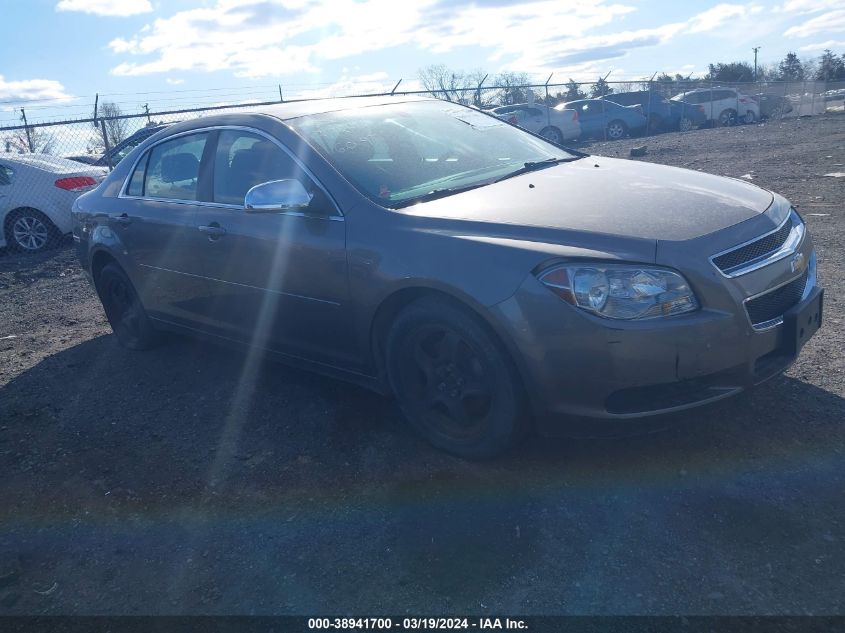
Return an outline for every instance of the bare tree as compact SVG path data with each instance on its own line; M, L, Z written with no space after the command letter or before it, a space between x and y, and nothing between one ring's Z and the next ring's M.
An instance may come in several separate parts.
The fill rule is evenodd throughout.
M510 105L519 103L523 103L529 100L528 84L530 83L530 78L526 73L504 72L497 75L493 81L494 85L498 87L497 96L497 101L502 105Z
M2 143L3 148L8 152L23 154L30 153L52 154L55 149L56 143L55 135L40 128L29 125L22 129L14 131L3 138Z
M464 71L451 69L442 64L428 66L419 70L418 74L423 87L435 97L441 99L462 104L473 103L476 98L477 87L484 75L482 71L475 71L469 74Z
M120 118L123 114L118 105L112 102L103 102L97 113L97 119L93 124L95 131L92 135L88 144L88 149L90 153L102 154L105 150L106 145L103 136L100 119L105 123L105 130L108 141L109 147L115 147L129 136L129 128L128 119Z

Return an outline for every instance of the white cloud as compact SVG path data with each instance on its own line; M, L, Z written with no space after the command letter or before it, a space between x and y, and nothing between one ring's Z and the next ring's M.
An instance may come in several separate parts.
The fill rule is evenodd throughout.
M168 78L165 80L167 84L172 85L180 85L184 83L184 79L176 78Z
M788 37L808 37L816 35L820 33L832 33L845 32L845 9L838 9L817 16L807 21L800 25L791 27L784 32L784 35Z
M828 41L801 46L798 50L806 52L816 52L823 51L828 49L833 51L845 48L845 40L826 40Z
M759 5L719 4L695 16L688 21L688 31L691 33L700 33L712 31L736 20L760 13L764 8Z
M60 0L56 6L56 10L61 11L67 11L80 12L103 16L112 16L123 17L141 14L150 12L154 9L148 0Z
M67 94L63 85L59 82L54 80L36 79L12 81L7 81L0 74L0 103L5 105L24 106L29 103L47 101L64 102L75 98Z
M608 25L636 9L610 0L536 0L514 6L504 2L483 4L468 0L452 2L441 0L385 0L320 2L279 0L217 0L213 5L179 12L167 18L159 18L132 37L117 37L108 45L114 53L134 57L117 65L111 72L118 75L136 75L192 70L229 70L239 76L257 77L317 70L320 61L338 59L409 44L433 53L444 53L467 46L486 47L501 57L518 55L540 42L560 39L562 23L568 36L584 35L596 28Z
M837 8L841 5L841 0L788 0L782 5L775 8L775 11L783 12L808 13Z

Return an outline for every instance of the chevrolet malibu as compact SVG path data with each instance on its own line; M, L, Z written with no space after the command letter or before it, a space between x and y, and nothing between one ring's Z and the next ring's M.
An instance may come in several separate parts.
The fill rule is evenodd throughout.
M816 255L804 222L785 198L745 182L668 167L586 155L562 148L477 110L432 99L387 98L313 101L269 106L261 112L221 115L175 124L144 141L94 190L76 201L74 235L80 260L97 291L118 341L130 349L153 346L161 329L186 332L252 349L249 358L268 356L365 385L396 398L411 425L436 446L469 459L501 453L532 429L547 434L570 431L570 423L635 427L637 418L695 407L737 394L784 371L821 324L823 292L816 284Z

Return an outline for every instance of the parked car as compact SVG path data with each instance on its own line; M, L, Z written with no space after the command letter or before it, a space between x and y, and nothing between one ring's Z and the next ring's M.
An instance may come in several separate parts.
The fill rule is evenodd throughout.
M264 355L343 378L395 396L410 423L434 445L462 456L476 458L497 454L534 429L547 434L566 432L573 416L588 418L593 433L608 419L633 429L635 418L697 406L737 394L785 370L821 323L822 291L816 287L816 255L806 226L785 198L747 182L670 167L570 152L478 110L438 100L391 97L278 104L253 113L210 116L174 125L142 143L97 188L75 201L73 230L80 262L92 281L119 342L138 350L155 344L158 330L176 330L251 348L250 364Z
M706 117L702 106L694 106L681 102L670 102L655 91L642 91L615 93L599 98L625 106L641 106L643 112L646 116L649 130L653 132L664 130L673 130L688 131L701 126L706 122Z
M63 157L69 160L90 165L94 165L98 163L98 161L102 157L88 154L75 154Z
M80 194L97 186L105 176L107 170L44 154L21 154L1 153L0 158L0 220L2 228L0 232L0 247L5 246L13 249L33 252L43 250L55 244L61 236L71 232L71 205Z
M578 138L581 133L581 129L576 112L568 110L556 110L543 104L533 103L531 104L520 104L497 107L490 110L492 114L522 128L544 137L554 143L561 144L566 140Z
M88 155L74 155L66 157L70 160L103 167L114 167L128 154L143 141L159 131L167 127L168 124L159 124L155 125L149 125L138 130L103 154L98 156Z
M598 99L583 99L560 104L555 109L576 111L581 128L581 136L585 138L591 137L614 140L622 138L629 134L638 134L645 129L647 122L640 105L622 106L610 101Z
M753 96L759 107L760 116L761 120L772 118L778 119L793 111L793 107L789 99L781 95L769 93L760 93Z
M760 119L760 109L754 99L732 88L714 87L694 89L671 97L672 102L703 107L707 121L717 126L729 126L738 123L750 124Z

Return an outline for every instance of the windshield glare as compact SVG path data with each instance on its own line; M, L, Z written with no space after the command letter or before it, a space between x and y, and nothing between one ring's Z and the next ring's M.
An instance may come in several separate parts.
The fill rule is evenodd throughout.
M557 159L575 158L573 154L491 116L467 107L440 101L420 101L377 106L306 116L287 122L364 194L386 207L402 207L435 190L457 190L486 184L524 167L526 163Z

